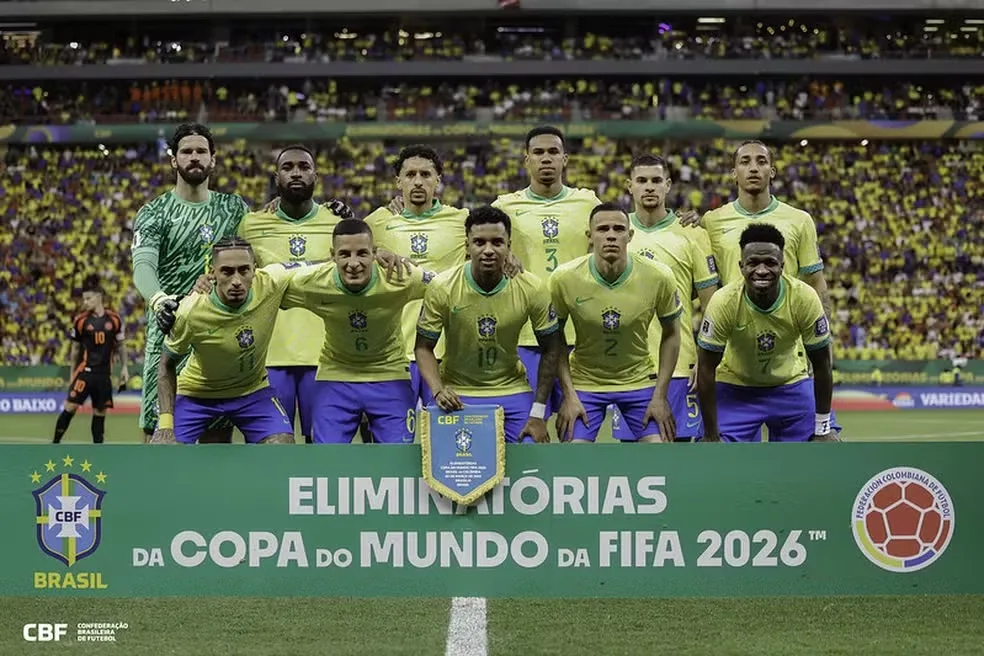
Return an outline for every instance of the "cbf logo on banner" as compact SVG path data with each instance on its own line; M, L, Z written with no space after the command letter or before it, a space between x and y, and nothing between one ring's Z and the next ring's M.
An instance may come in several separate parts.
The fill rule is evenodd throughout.
M466 406L464 410L447 413L433 405L421 410L420 432L422 448L423 475L428 485L437 492L459 504L468 505L474 503L503 480L505 473L505 448L504 413L501 407L493 405Z
M857 545L870 561L883 569L894 572L913 572L926 568L939 559L949 544L954 533L954 507L950 495L941 482L927 472L909 467L897 467L877 473L863 486L854 503L852 517L852 528Z

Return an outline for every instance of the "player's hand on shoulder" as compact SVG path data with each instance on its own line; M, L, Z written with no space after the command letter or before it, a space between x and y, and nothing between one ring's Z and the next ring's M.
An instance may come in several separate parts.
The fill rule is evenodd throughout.
M434 396L435 401L440 408L447 412L462 410L464 406L457 394L451 387L444 387Z
M413 264L409 258L399 256L392 252L384 249L377 249L376 262L385 269L387 281L392 281L395 273L397 282L402 282L406 276L409 276L412 270Z
M570 396L565 395L560 408L557 413L556 426L559 440L562 442L569 442L573 439L573 435L576 421L580 419L587 428L588 417L585 408L576 395Z
M387 206L387 210L396 215L400 215L405 208L405 203L402 195L394 197Z
M550 438L545 420L537 417L529 417L526 423L520 433L519 438L521 442L526 435L533 438L536 443L550 443Z
M329 198L321 205L331 211L340 218L345 219L350 219L355 217L354 213L350 207L342 200L335 198Z
M173 429L156 429L149 442L151 444L177 444Z
M504 274L509 278L514 278L524 271L522 263L514 253L510 252L506 259L504 269Z
M694 210L688 210L678 215L680 225L686 227L701 227L702 223L702 216Z
M215 281L214 277L208 274L202 274L196 281L192 289L192 293L200 293L207 294L211 293Z
M275 213L279 206L280 200L279 196L272 198L263 208L262 211L265 213Z
M168 297L158 305L155 311L155 316L158 327L165 336L169 335L174 326L176 319L176 315L180 302L180 298L176 297Z

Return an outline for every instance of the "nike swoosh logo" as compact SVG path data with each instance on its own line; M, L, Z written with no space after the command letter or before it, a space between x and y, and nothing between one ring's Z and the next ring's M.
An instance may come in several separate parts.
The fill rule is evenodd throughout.
M722 234L725 234L735 230L736 229L738 229L734 227L730 228L726 228L722 230Z
M397 225L387 225L385 229L387 231L393 230L401 227L403 226Z
M699 426L701 422L698 420L699 421L691 422L687 421L686 426L688 428L695 428Z
M517 216L519 216L528 213L529 210L517 210L515 214Z
M210 336L217 332L220 329L218 328L214 328L209 330L208 329L207 335Z
M736 330L740 332L740 331L744 331L747 328L748 324L743 324L745 325L740 325L736 327Z
M588 297L584 298L578 296L575 300L578 305L582 304L590 300L591 300L592 297Z
M467 305L465 306L457 306L453 307L451 311L452 315L458 314L460 312L471 306Z

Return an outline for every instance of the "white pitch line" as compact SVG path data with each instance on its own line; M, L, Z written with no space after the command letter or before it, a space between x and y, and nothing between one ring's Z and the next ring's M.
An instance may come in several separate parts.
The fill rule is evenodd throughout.
M446 645L445 656L487 656L488 652L487 619L487 602L485 598L479 597L456 597L452 600Z

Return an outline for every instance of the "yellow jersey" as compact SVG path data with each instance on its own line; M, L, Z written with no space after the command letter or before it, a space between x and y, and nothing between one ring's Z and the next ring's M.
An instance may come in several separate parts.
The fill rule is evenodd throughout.
M176 359L191 354L177 379L177 393L183 396L210 399L224 399L239 398L268 387L266 360L283 296L295 272L304 267L280 264L275 264L256 271L247 299L239 308L225 306L214 290L208 294L197 293L183 298L177 311L174 327L164 343L164 349Z
M376 246L412 260L417 266L434 273L440 273L466 262L466 248L465 223L469 210L442 205L439 200L434 200L433 206L418 217L407 210L396 216L384 207L379 208L364 219L372 230ZM416 333L416 328L422 305L420 300L408 302L403 312L402 321L402 332L408 359L412 360ZM436 357L443 358L444 341L440 340L435 350Z
M442 381L463 395L483 397L502 396L530 391L524 367L519 358L517 349L521 330L530 322L536 335L547 335L557 330L557 317L551 305L547 284L527 270L511 279L504 276L495 289L485 292L474 280L470 262L438 275L430 284L426 292L417 330L420 335L435 341L444 333L447 349L440 366Z
M280 262L329 260L332 246L332 235L334 228L341 219L330 210L316 204L305 217L294 219L278 208L275 212L250 212L239 225L238 234L252 245L258 268ZM297 308L280 312L271 343L266 365L273 367L298 366L317 366L320 349L325 337L324 327L321 320L306 309Z
M747 387L773 387L795 383L809 377L805 360L800 354L800 339L807 350L827 348L831 341L830 328L817 293L811 286L795 278L784 276L780 279L780 293L774 304L768 309L759 308L747 297L743 281L729 284L714 294L705 311L698 337L698 345L705 350L725 353L717 372L717 381Z
M569 317L575 325L577 337L570 360L571 378L576 389L590 392L631 391L655 385L657 372L649 341L650 325L655 317L661 321L676 320L682 312L680 296L673 274L668 267L637 253L629 253L625 272L615 281L610 283L601 277L595 265L595 254L585 255L559 267L550 278L551 297L559 319L564 320Z
M579 189L564 186L557 196L548 198L537 195L529 187L516 192L499 196L491 205L509 214L512 224L512 250L526 269L544 280L561 265L588 253L590 244L588 236L590 212L601 202L593 190ZM532 327L526 326L520 337L520 346L536 347L537 343ZM566 329L567 343L575 343L574 327L572 323Z
M409 379L408 362L403 345L400 320L404 306L409 302L423 298L427 283L434 275L416 267L402 282L388 280L374 263L370 281L362 290L353 293L343 284L334 262L309 267L296 275L287 288L282 304L284 308L306 307L323 321L326 333L331 337L323 342L316 379L326 381L359 382L374 382Z
M702 228L686 228L681 226L675 214L671 212L661 221L649 227L642 224L635 213L630 214L630 221L634 234L628 246L629 250L666 265L672 273L680 293L682 305L681 322L681 344L677 366L674 372L674 378L687 378L696 365L697 349L692 329L693 315L693 293L697 290L718 285L720 280L707 232ZM662 333L660 321L653 321L650 325L650 351L658 370L658 354Z

